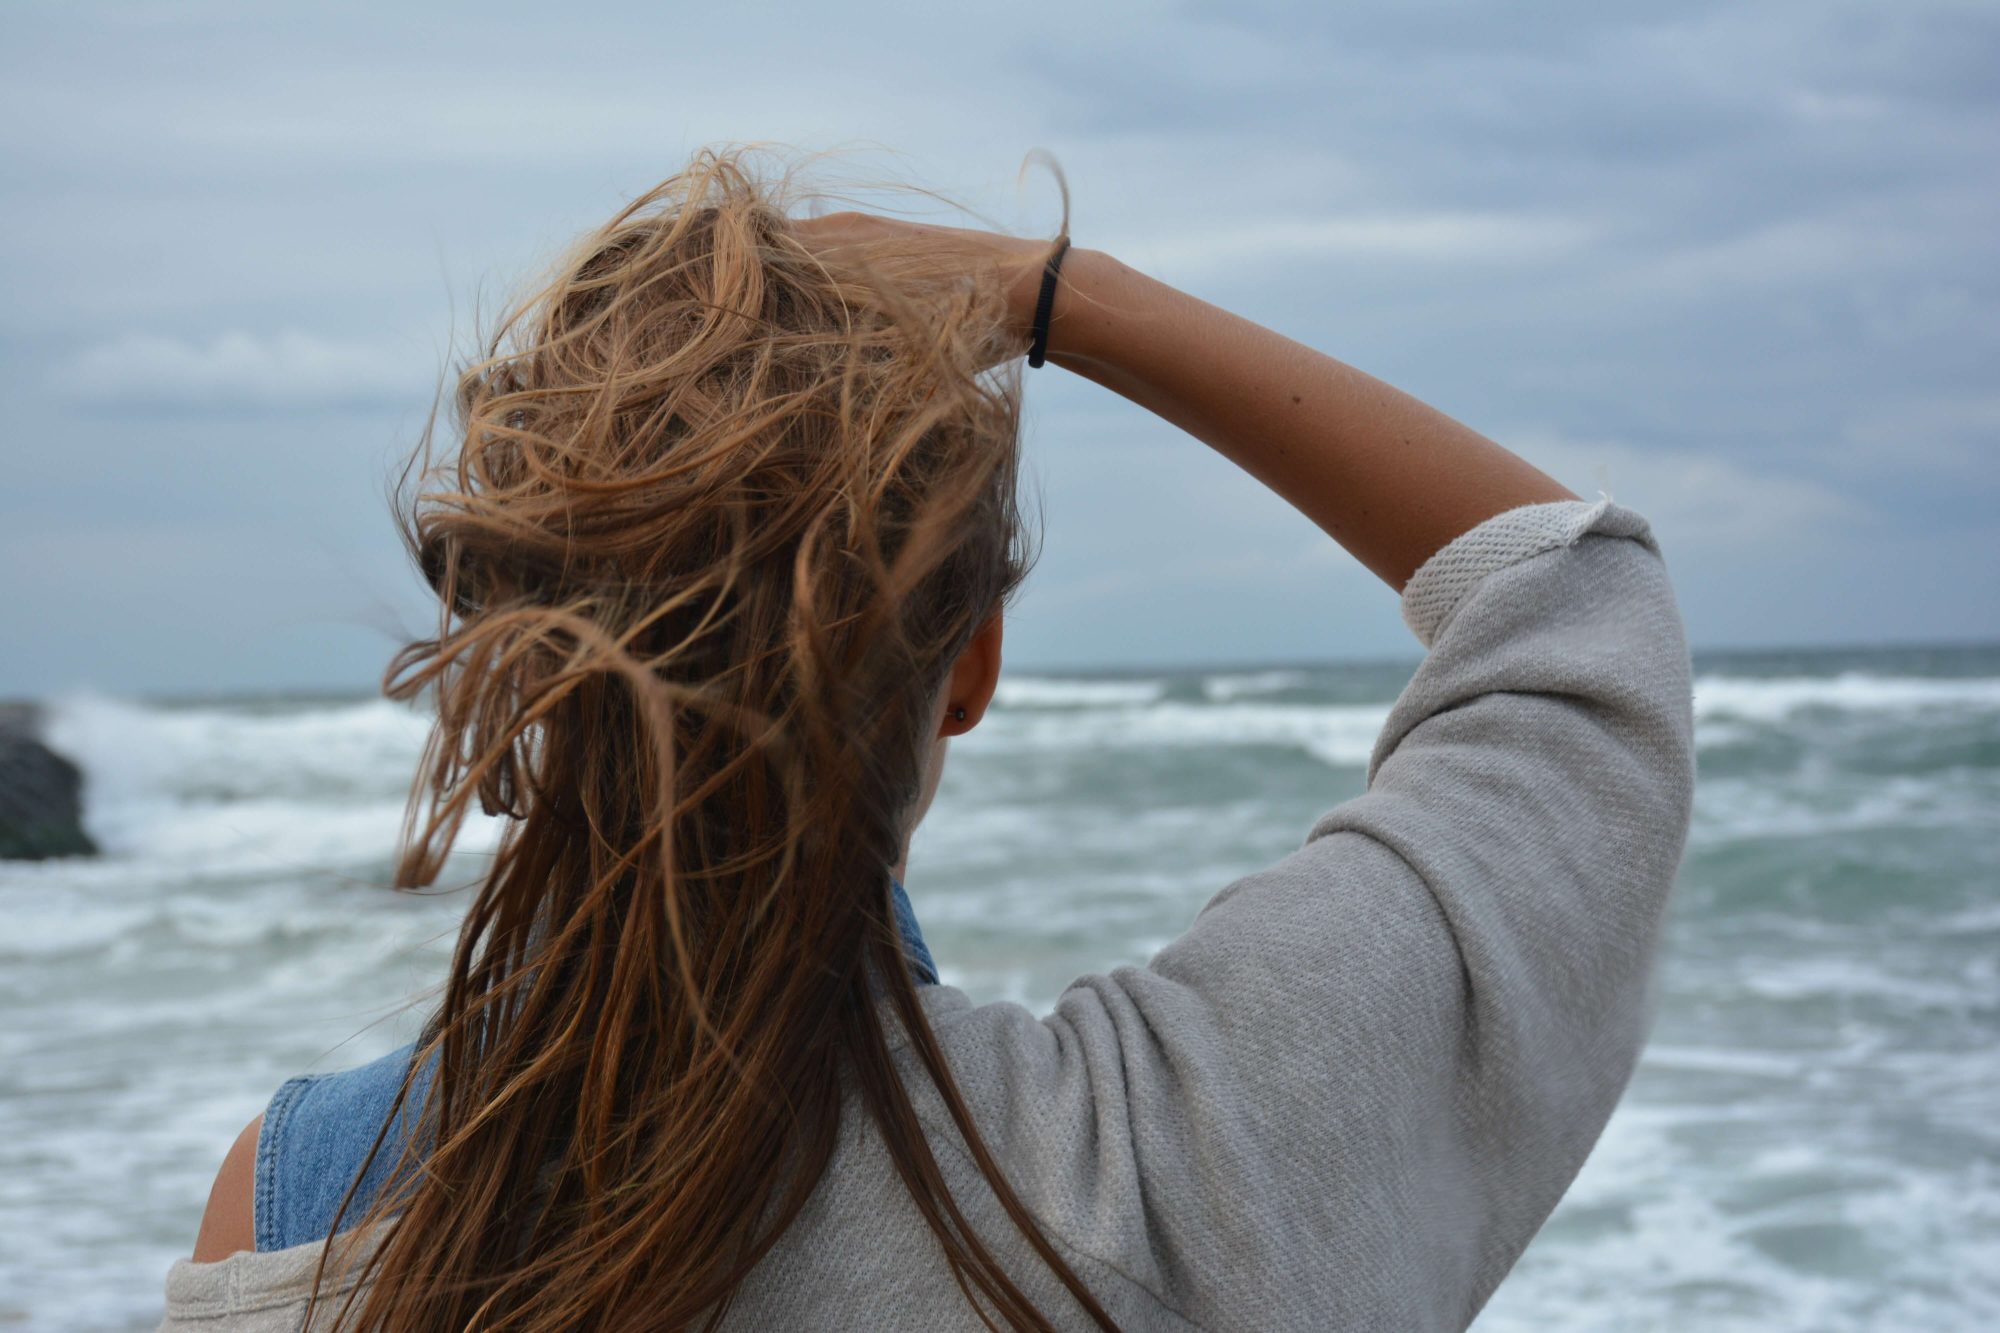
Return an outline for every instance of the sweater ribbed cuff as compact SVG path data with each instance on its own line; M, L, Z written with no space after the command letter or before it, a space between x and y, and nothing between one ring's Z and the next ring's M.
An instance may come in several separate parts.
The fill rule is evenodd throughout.
M1402 613L1405 623L1428 649L1459 606L1485 576L1549 550L1573 545L1586 535L1597 534L1637 539L1657 554L1659 549L1645 518L1604 496L1596 502L1570 500L1520 506L1493 516L1464 533L1433 554L1408 581L1402 595Z

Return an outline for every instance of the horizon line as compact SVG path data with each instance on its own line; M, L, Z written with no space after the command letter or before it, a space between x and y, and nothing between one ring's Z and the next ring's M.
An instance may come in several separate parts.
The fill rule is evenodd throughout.
M1413 668L1425 659L1422 652L1408 655L1366 655L1293 658L1190 659L1090 664L1031 663L1003 665L1002 676L1084 679L1154 675L1196 675L1327 668L1384 667ZM210 702L291 699L351 700L382 697L378 687L356 684L246 686L228 689L121 692L84 684L38 694L0 693L0 710L38 706L68 694L97 694L136 702L174 705ZM1691 646L1691 656L1773 656L1787 654L2000 650L2000 638L1887 640L1805 643L1747 643Z

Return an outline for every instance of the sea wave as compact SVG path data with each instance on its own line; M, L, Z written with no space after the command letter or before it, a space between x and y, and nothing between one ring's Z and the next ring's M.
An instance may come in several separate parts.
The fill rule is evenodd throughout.
M1312 679L1306 672L1294 670L1276 670L1250 673L1216 675L1205 678L1202 683L1203 694L1211 700L1229 702L1246 695L1269 694L1304 688Z
M203 828L205 807L225 807L246 833L286 826L288 801L319 806L370 806L351 818L379 823L405 799L430 731L423 711L383 699L297 705L155 705L79 693L50 703L45 726L50 743L86 771L91 829L113 850L151 845L171 857L221 854L221 833ZM1177 697L1165 678L1100 679L1018 676L1001 681L997 707L966 744L991 751L1274 746L1292 749L1342 769L1365 765L1392 704L1267 700L1256 696L1307 688L1306 673L1284 670L1201 677L1199 698ZM1706 751L1755 741L1769 728L1809 709L1874 713L2000 710L2000 680L1896 677L1851 672L1829 677L1759 678L1704 675L1694 685L1698 746ZM305 838L298 849L315 856L326 849L326 839ZM276 855L276 836L245 839Z
M158 706L81 693L51 703L44 725L49 744L84 770L85 823L113 857L144 857L158 874L220 875L300 871L342 872L388 859L396 845L408 793L429 733L429 720L415 709L386 700L276 707L251 705ZM457 845L468 852L489 850L499 835L496 821L470 818Z
M1003 709L1054 709L1131 706L1154 703L1163 697L1167 688L1166 682L1155 679L1077 679L1030 676L1008 676L999 681L995 697L996 703Z
M1799 774L1737 778L1710 777L1697 784L1693 835L1696 842L1779 837L1804 838L1887 829L1976 827L1993 819L2000 806L2000 787L1988 771L1943 769L1920 775L1843 774L1815 769Z
M1027 714L993 716L972 742L989 751L1033 749L1050 751L1111 750L1146 748L1278 747L1301 751L1338 768L1365 765L1389 711L1389 705L1193 704L1169 701L1138 709L1082 711L1061 716Z
M1851 671L1835 675L1763 678L1704 675L1694 680L1693 697L1697 719L1732 718L1755 722L1774 722L1808 709L1854 712L1893 712L1952 709L1986 712L2000 710L2000 679L1988 677L1942 678L1891 676Z
M170 796L201 801L283 796L310 798L398 795L407 788L429 733L430 720L416 709L384 699L275 708L246 705L160 706L80 693L58 699L46 710L45 733L51 746L76 761L89 776L94 794L120 800L143 796Z

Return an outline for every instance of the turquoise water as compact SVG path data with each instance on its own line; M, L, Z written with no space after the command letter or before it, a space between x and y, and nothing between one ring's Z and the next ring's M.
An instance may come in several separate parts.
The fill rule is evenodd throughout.
M1480 1329L1957 1330L2000 1326L2000 647L1696 655L1700 787L1674 906L1653 1043L1625 1101L1574 1187L1476 1326ZM0 1322L55 1329L148 1327L166 1264L188 1248L219 1153L279 1081L300 1069L357 1063L407 1038L417 1019L406 1003L437 976L462 899L384 891L402 796L424 734L423 720L383 701L328 699L168 705L76 697L51 703L51 738L83 763L102 860L0 869ZM1011 677L986 724L960 744L914 851L908 885L945 979L977 997L1044 1005L1078 973L1145 959L1231 879L1285 855L1324 809L1361 790L1369 745L1413 663ZM473 829L459 870L469 877L491 829Z

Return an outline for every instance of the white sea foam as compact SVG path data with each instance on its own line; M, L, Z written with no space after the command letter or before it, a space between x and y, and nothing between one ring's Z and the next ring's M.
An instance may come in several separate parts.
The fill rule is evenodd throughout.
M87 694L60 699L49 710L45 725L49 744L76 760L87 772L94 794L117 800L140 794L211 800L294 794L318 800L345 795L398 795L406 790L430 729L424 714L384 699L267 712L249 706L155 707Z
M1905 1012L1930 1011L1958 1011L1972 1004L1992 1004L1991 991L1976 988L1942 970L1930 976L1908 976L1880 964L1834 956L1788 960L1741 980L1740 985L1750 996L1779 1001L1822 1000L1847 1003L1862 998L1890 1001Z
M1904 774L1885 777L1853 777L1810 770L1801 774L1709 779L1697 783L1692 840L1703 844L1750 838L1781 837L1800 838L1892 828L1950 828L2000 822L2000 784L1989 773L1942 770L1924 775Z
M1300 688L1311 680L1305 672L1293 670L1278 670L1252 673L1216 675L1205 678L1202 684L1203 693L1212 700L1229 701L1248 695L1276 693Z
M74 887L52 876L10 871L6 883L0 887L0 904L5 910L6 930L0 934L0 960L14 961L27 958L68 954L103 946L140 928L153 914L153 909L144 904L75 900Z
M1647 1066L1674 1071L1736 1074L1775 1079L1796 1079L1805 1067L1799 1059L1731 1048L1678 1046L1655 1042L1644 1051L1644 1062Z
M1710 749L1719 749L1732 745L1753 742L1759 738L1759 731L1755 726L1729 721L1718 721L1711 717L1698 717L1696 724L1695 738L1697 750Z
M1965 1277L1988 1271L1999 1253L2000 1181L1989 1167L1923 1168L1824 1140L1829 1126L1774 1080L1770 1098L1727 1111L1699 1103L1646 1101L1643 1088L1621 1108L1548 1225L1474 1326L1480 1333L1613 1328L1699 1329L1752 1333L1773 1329L1852 1330L1923 1328L1962 1333L1990 1327L2000 1296ZM1815 1138L1797 1137L1811 1123Z
M1166 690L1165 682L1153 680L1072 679L1031 676L1003 676L998 685L995 698L1000 707L1015 709L1055 709L1129 706L1149 704L1161 698Z
M1954 678L1899 677L1849 671L1835 675L1761 678L1706 675L1695 678L1693 689L1696 718L1734 717L1759 722L1775 722L1807 708L1867 712L1949 709L1990 712L2000 709L2000 679L1988 677Z
M1299 750L1337 768L1365 765L1388 712L1388 705L1337 705L1240 703L1211 705L1165 702L1148 707L1123 710L1087 710L1068 715L997 715L973 742L989 748L1049 751L1239 747L1275 747Z
M273 711L249 706L158 707L80 694L58 701L48 712L45 731L51 746L75 760L84 771L86 825L108 854L147 860L154 872L172 877L177 867L202 875L338 870L389 858L396 844L408 789L430 730L426 716L389 700L376 700ZM498 835L497 823L478 817L469 820L459 845L468 852L489 849Z

